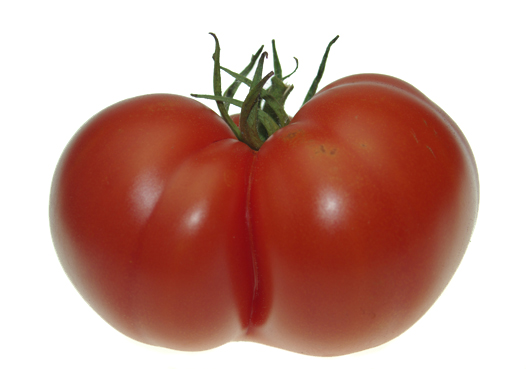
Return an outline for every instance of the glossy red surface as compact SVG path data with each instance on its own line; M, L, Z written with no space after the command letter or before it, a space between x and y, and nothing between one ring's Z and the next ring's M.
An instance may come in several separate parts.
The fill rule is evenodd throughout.
M298 112L290 124L270 137L257 152L237 140L219 116L197 101L174 95L149 95L126 100L101 111L83 126L68 145L56 169L51 192L50 213L51 229L58 256L69 278L89 304L114 327L138 341L180 350L203 350L236 340L250 340L310 355L328 356L345 354L380 345L404 332L431 307L452 277L466 249L477 217L479 193L476 165L468 143L454 121L415 88L395 78L378 75L356 75L339 80L323 89Z

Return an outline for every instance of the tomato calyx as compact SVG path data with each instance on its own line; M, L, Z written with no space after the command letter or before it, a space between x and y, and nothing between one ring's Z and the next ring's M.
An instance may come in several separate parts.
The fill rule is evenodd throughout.
M214 38L215 42L213 84L214 95L190 94L195 97L215 100L221 115L236 137L253 149L257 151L272 134L290 123L290 118L284 108L287 98L293 89L293 85L286 84L284 80L295 74L299 64L298 59L294 58L296 62L296 67L290 74L283 76L282 70L274 40L272 40L273 64L274 70L263 76L263 68L264 60L268 57L268 53L263 51L263 46L253 55L250 62L241 73L234 72L220 65L220 48L218 38L214 33L210 33ZM305 98L303 104L309 101L316 92L324 72L330 48L340 36L336 36L327 47L317 74ZM235 78L234 82L228 87L223 95L221 86L221 70ZM239 126L235 124L228 112L230 105L234 105L241 108ZM234 96L242 82L249 87L249 91L244 101L236 100ZM257 63L256 70L251 80L247 76ZM264 88L269 79L271 84L268 88Z

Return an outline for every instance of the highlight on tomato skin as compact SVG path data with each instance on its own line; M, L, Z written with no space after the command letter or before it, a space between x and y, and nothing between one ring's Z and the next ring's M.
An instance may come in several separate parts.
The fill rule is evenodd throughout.
M478 176L471 152L449 121L444 121L442 112L431 110L428 103L392 88L366 83L325 92L315 97L296 114L290 126L279 131L260 149L254 169L252 195L254 199L254 233L259 256L258 265L264 274L260 280L280 281L271 286L274 312L270 313L264 330L281 337L277 346L300 352L306 347L315 355L339 355L376 346L398 336L420 318L438 298L457 268L469 242L478 207ZM271 183L291 184L271 193L268 189ZM275 151L283 160L272 160ZM305 309L311 301L316 301L316 306ZM331 273L325 272L330 265Z
M50 227L57 255L70 280L89 305L112 326L129 337L148 344L184 351L206 350L234 341L251 341L307 355L324 356L344 355L378 346L402 334L428 311L452 278L463 257L476 222L479 199L479 183L475 160L466 138L453 120L416 88L394 77L372 74L347 76L308 96L304 104L292 118L282 108L291 89L278 67L266 88L261 73L264 58L261 48L241 74L228 71L240 83L248 83L251 90L245 102L234 101L235 83L223 95L214 79L214 96L220 115L194 99L170 94L155 94L135 97L110 106L91 118L70 140L56 167L50 193ZM215 34L214 78L219 74L219 45ZM230 116L227 106L237 104L245 111ZM252 67L257 67L254 79L246 77ZM273 43L275 67L280 64ZM322 61L323 70L330 47L330 43ZM314 92L321 77L320 72L313 84Z

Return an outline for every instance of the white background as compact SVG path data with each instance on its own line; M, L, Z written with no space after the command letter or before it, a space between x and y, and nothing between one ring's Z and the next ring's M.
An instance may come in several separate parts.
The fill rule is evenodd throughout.
M324 1L309 3L265 0L258 6L255 1L46 1L4 1L0 7L0 174L1 247L0 268L0 368L202 368L217 367L238 368L526 368L526 335L525 184L526 31L522 1ZM186 353L149 347L130 340L109 326L82 300L61 269L51 241L47 217L50 183L56 162L69 139L86 120L105 107L125 98L155 92L168 92L184 95L212 92L212 31L218 35L222 49L222 64L239 71L262 43L269 51L271 39L276 39L285 74L294 67L293 56L299 58L300 68L291 81L296 86L287 106L290 115L298 109L314 75L327 44L336 34L341 35L330 55L322 86L345 75L367 72L390 74L410 82L443 108L458 124L470 142L478 164L481 186L480 211L477 226L464 260L447 289L430 311L405 334L385 345L361 353L333 358L308 357L251 343L233 343L202 353Z

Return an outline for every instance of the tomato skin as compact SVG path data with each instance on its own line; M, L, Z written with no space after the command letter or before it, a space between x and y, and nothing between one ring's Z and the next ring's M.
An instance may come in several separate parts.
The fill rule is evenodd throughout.
M453 122L420 94L391 85L402 81L383 76L392 84L365 81L338 84L321 92L299 110L290 125L275 133L260 149L254 166L250 203L253 214L253 232L259 272L262 322L259 329L254 329L256 340L293 351L322 356L341 355L379 345L399 335L420 318L438 298L460 263L470 238L478 207L478 178L472 154Z
M108 108L88 121L68 145L57 167L52 185L50 215L51 230L57 253L66 272L79 292L100 315L117 329L131 337L146 343L188 350L200 350L214 347L237 338L247 327L253 287L253 268L250 248L246 248L247 229L245 225L247 174L254 157L252 150L237 140L219 116L197 101L174 95L149 95L124 101Z
M133 98L111 106L89 120L68 144L57 166L50 192L50 226L57 253L69 278L88 303L112 326L138 341L179 350L204 350L237 340L254 341L309 355L328 356L347 354L382 344L404 332L430 308L450 281L462 258L474 227L478 209L479 187L475 160L465 137L450 117L414 87L393 77L367 74L346 77L325 87L297 112L291 124L274 133L257 152L237 140L220 116L197 101L176 95L158 94Z
M232 139L212 143L181 165L168 181L153 213L143 231L141 239L142 249L136 258L137 262L134 273L136 280L133 291L133 305L142 322L142 333L153 338L147 343L193 350L211 348L236 339L248 328L254 280L252 258L246 221L246 208L248 173L254 158L253 152L244 144ZM150 244L155 248L154 252L147 248ZM195 346L202 341L203 347Z

